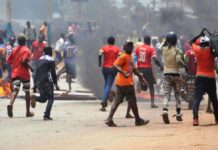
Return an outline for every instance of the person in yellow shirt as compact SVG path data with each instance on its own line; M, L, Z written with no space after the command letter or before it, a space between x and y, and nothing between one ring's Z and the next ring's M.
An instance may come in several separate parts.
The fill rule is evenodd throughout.
M163 120L165 124L169 124L171 122L170 121L168 117L168 112L169 102L171 98L171 93L172 89L173 89L176 101L176 120L178 121L182 121L181 108L180 87L181 89L180 80L180 75L179 70L181 66L185 67L185 64L183 60L183 55L181 50L180 49L176 47L177 43L177 34L174 32L168 32L166 36L166 40L164 44L161 49L163 57L164 67L164 69L163 74L164 72L163 83L164 94L163 105L163 115L162 113Z
M48 35L47 37L48 29L48 25L46 21L45 21L41 27L40 26L39 33L44 36L44 40L47 41L48 41Z

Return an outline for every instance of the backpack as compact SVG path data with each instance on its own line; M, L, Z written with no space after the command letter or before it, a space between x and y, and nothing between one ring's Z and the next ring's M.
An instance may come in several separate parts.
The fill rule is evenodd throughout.
M210 36L210 46L212 54L216 57L218 57L218 34L216 33Z
M212 54L216 57L218 57L218 33L217 32L211 33L209 30L205 29L205 32L206 30L209 35L210 43L210 49Z

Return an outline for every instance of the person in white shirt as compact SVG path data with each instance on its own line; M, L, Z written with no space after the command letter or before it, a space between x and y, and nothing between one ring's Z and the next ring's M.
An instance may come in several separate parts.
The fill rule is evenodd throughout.
M62 58L62 54L65 40L65 35L63 33L59 36L61 37L56 41L55 50L55 61L57 65L60 61L61 63Z

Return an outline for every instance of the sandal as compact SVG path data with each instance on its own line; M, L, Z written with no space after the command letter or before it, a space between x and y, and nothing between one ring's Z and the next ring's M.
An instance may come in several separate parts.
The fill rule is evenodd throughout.
M26 113L26 117L33 117L34 115L34 113L32 112L28 112L30 113Z

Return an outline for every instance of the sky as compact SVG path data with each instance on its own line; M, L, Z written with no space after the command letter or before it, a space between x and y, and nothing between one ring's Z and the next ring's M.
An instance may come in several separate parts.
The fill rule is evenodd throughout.
M144 4L147 4L153 1L151 0L138 0Z
M148 5L146 4L152 4L152 1L154 0L139 0L139 2L140 2L146 6ZM117 2L118 6L122 6L122 0L117 0Z

